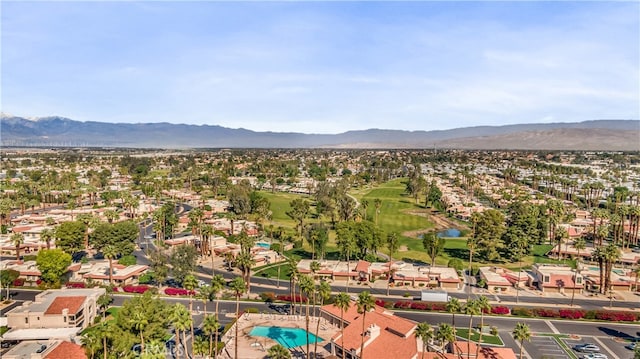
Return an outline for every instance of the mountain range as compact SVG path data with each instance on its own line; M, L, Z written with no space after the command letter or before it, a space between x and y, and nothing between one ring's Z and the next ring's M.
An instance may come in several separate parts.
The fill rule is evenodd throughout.
M544 150L585 150L640 151L640 120L597 120L574 123L552 123L465 127L447 130L427 131L412 131L373 129L352 131L336 134L309 134L285 132L258 132L245 129L235 129L212 125L194 125L163 123L110 123L90 121L82 122L56 116L31 119L3 114L0 118L0 146L96 147L169 148L444 148L496 150L503 149Z

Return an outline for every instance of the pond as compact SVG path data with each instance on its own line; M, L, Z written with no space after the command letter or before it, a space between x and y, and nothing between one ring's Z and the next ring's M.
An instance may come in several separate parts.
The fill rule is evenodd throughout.
M461 233L461 231L457 229L453 228L451 228L438 232L437 235L438 237L442 237L455 238L460 237Z

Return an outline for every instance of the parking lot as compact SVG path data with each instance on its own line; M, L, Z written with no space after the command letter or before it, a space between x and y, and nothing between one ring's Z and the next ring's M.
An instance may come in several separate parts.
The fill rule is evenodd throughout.
M524 342L524 348L532 359L571 359L566 353L554 339L553 337L541 336L533 336L530 342Z

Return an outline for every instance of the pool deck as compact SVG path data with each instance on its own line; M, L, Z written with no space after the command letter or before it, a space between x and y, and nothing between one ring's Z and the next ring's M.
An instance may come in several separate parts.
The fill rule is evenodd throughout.
M249 332L256 326L272 326L305 329L305 317L300 315L263 314L244 313L238 322L238 358L245 359L263 358L267 357L267 349L278 343L270 338L249 336ZM309 332L315 335L315 331L318 318L320 321L320 329L317 336L325 340L318 343L318 358L327 358L331 356L327 349L331 338L339 331L339 327L331 325L323 319L315 317L310 317ZM234 358L234 340L235 328L231 328L227 334L223 339L227 345L221 356L223 358ZM299 347L290 348L293 358L300 357L305 357L306 349L306 344ZM313 351L314 344L310 342L310 351Z

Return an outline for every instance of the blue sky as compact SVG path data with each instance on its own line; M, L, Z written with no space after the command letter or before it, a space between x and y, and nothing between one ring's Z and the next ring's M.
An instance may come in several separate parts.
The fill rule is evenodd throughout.
M573 122L596 119L640 119L640 3L632 2L250 2L1 2L1 106L4 113L32 117L58 115L82 121L124 122L164 122L217 125L257 130L330 133L369 128L429 130L470 126L542 122Z

